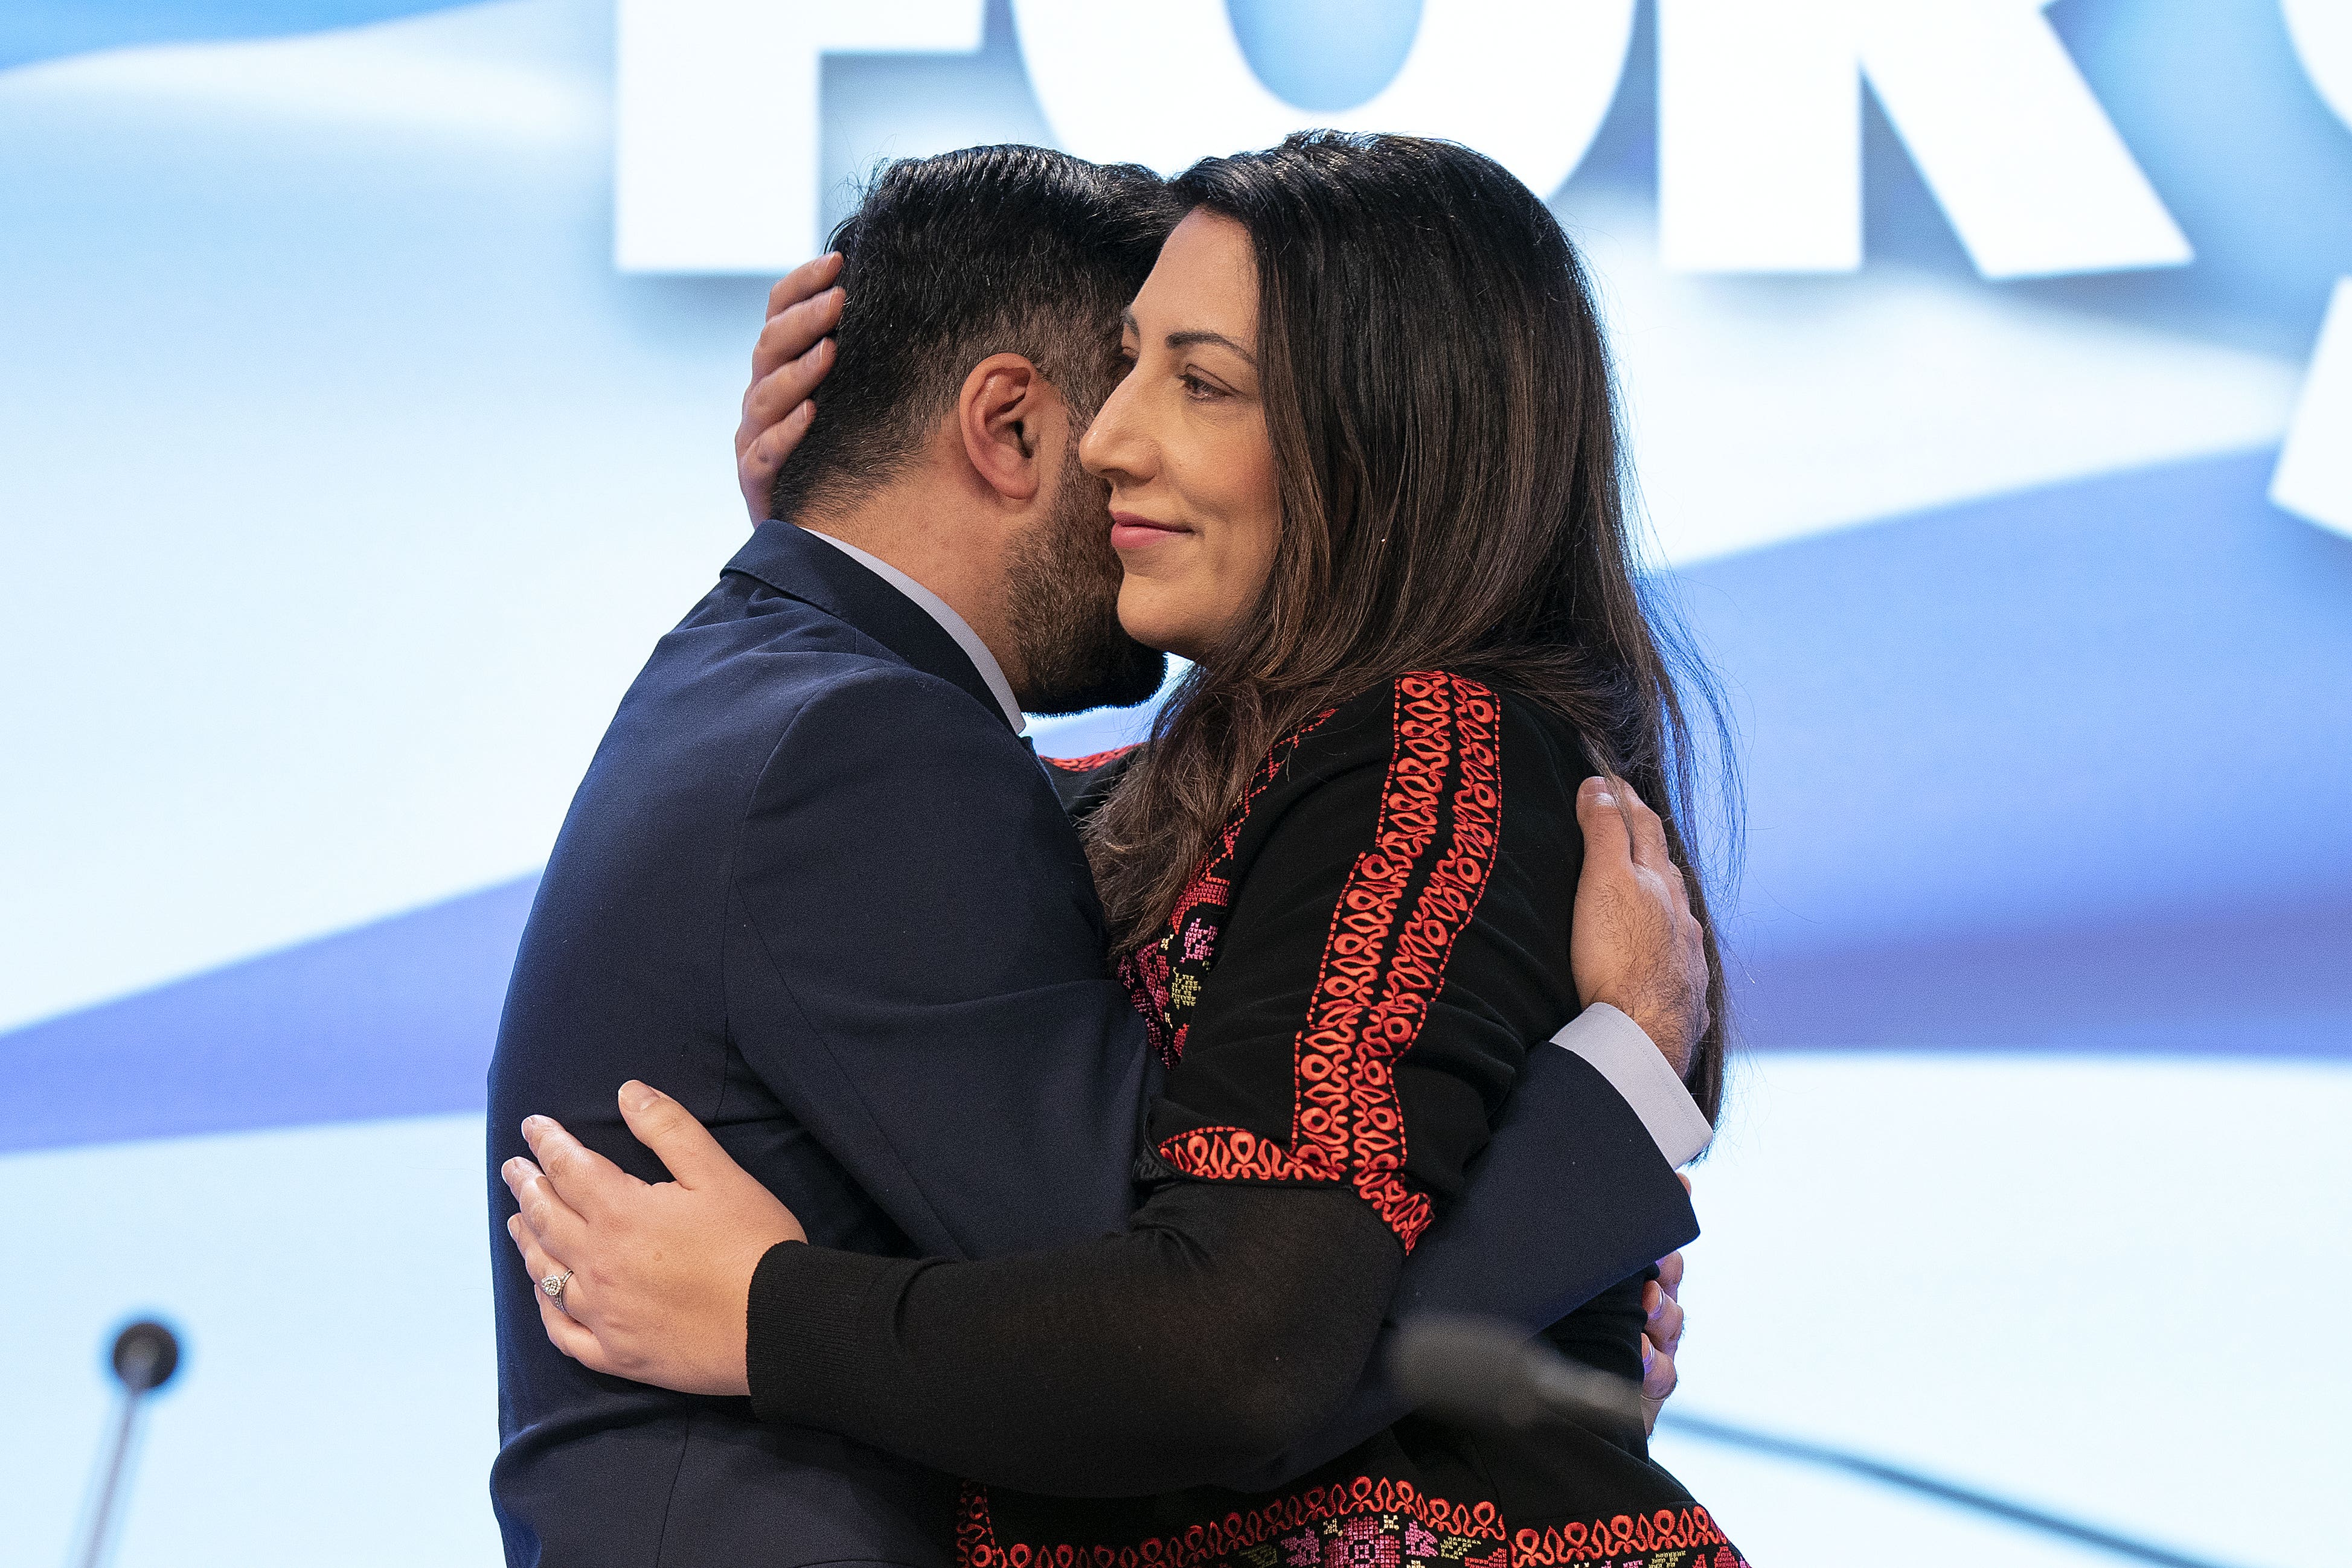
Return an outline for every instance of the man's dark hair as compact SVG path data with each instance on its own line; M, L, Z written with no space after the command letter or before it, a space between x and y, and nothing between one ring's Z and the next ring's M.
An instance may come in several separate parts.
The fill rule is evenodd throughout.
M820 415L777 477L769 498L778 517L853 503L906 469L980 359L1006 350L1031 359L1082 418L1089 418L1108 389L1120 312L1140 287L1181 211L1157 175L1136 165L1098 165L1050 149L1006 144L890 162L868 184L857 211L835 231L831 246L844 255L845 310L837 332L838 358L819 392Z

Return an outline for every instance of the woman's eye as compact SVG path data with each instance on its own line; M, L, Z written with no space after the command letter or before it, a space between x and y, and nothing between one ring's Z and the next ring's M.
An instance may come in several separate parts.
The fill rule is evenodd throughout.
M1223 390L1203 380L1197 373L1188 371L1179 378L1188 396L1196 400L1204 401L1223 395Z

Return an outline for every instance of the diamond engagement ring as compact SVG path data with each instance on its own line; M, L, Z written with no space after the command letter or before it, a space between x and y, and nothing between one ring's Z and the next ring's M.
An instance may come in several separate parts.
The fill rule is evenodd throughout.
M540 1287L559 1311L564 1312L569 1315L564 1301L564 1291L575 1270L567 1270L559 1275L551 1274L540 1281Z

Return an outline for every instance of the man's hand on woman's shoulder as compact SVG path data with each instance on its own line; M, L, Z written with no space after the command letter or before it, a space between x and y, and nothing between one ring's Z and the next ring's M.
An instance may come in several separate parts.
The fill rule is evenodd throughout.
M1663 822L1622 779L1586 779L1578 794L1577 809L1586 850L1573 909L1570 967L1582 1005L1609 1004L1628 1016L1648 1034L1679 1075L1687 1072L1697 1042L1708 1028L1708 974L1703 932L1690 907L1685 876L1671 858Z

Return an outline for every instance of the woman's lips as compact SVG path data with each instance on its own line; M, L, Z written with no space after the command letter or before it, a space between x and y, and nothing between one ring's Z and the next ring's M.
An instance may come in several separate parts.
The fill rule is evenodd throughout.
M1112 511L1110 540L1115 549L1124 551L1143 549L1191 532L1189 528L1177 525L1162 523L1130 513Z

